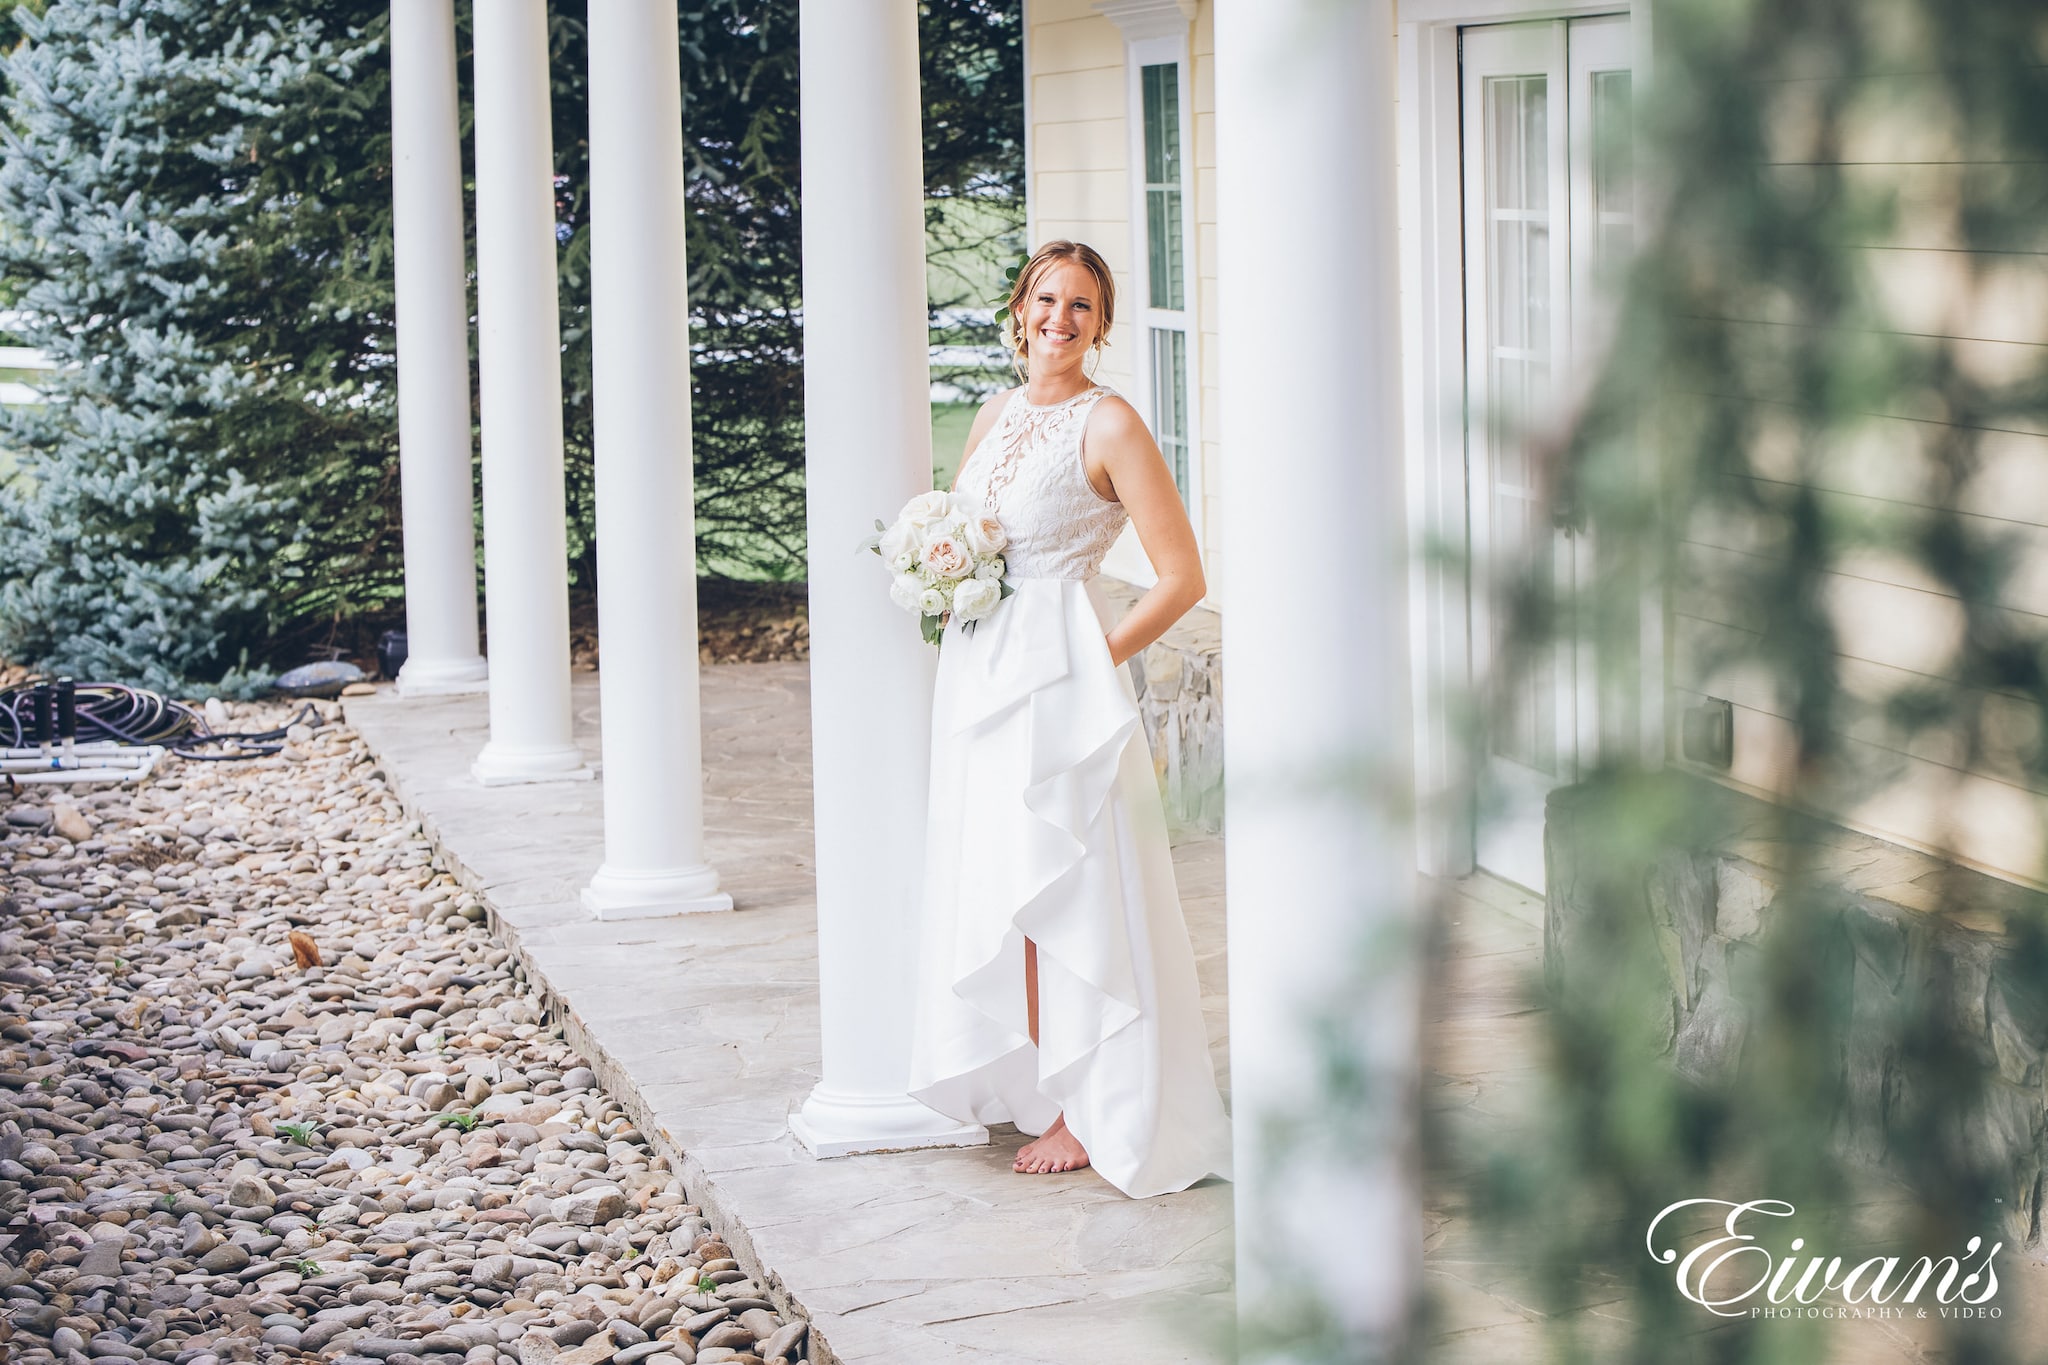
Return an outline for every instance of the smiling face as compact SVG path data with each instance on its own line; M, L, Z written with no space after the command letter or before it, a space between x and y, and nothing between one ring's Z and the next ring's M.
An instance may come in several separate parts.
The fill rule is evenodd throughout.
M1029 364L1034 374L1046 375L1079 365L1101 333L1099 292L1093 273L1074 261L1058 260L1049 264L1038 276L1022 311Z

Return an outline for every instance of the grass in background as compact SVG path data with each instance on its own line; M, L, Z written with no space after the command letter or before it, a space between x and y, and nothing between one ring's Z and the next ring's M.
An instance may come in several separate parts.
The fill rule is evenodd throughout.
M934 488L950 488L979 404L970 402L941 402L932 404L933 462Z

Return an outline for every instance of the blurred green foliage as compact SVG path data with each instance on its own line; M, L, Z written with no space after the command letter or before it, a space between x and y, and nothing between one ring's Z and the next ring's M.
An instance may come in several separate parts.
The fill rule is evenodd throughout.
M1909 950L1895 991L1870 990L1876 947L1842 878L1839 826L1907 780L1950 824L1918 836L1936 855L1985 857L1962 796L1974 772L2031 792L2048 790L2042 721L2048 645L2019 578L2039 510L2011 501L2016 458L2038 486L2048 382L2040 348L1997 339L2001 303L2038 296L2048 226L2048 15L2015 0L1804 0L1794 5L1662 0L1654 8L1654 68L1638 83L1636 145L1642 229L1603 362L1571 419L1529 439L1550 470L1546 495L1557 522L1590 528L1594 571L1568 590L1528 563L1487 565L1513 604L1504 671L1540 669L1566 639L1597 663L1608 743L1551 813L1548 981L1528 985L1541 1016L1538 1084L1513 1124L1429 1119L1427 1204L1469 1222L1515 1294L1543 1312L1550 1360L1784 1362L1890 1358L1896 1345L1873 1323L1714 1319L1645 1250L1646 1228L1664 1206L1688 1198L1787 1200L1814 1252L1959 1255L1969 1235L2006 1243L1997 1267L2013 1274L2039 1229L2039 1177L2009 1163L2003 1124L2039 1153L2040 1090L2001 1110L2000 1064L1974 1037L2002 974L2030 990L2043 968L2041 897L2017 891L1949 934L1940 953ZM1666 679L1668 734L1697 692L1733 687L1763 723L1743 743L1778 746L1743 773L1771 799L1743 848L1771 865L1776 890L1759 931L1727 965L1730 1066L1682 1067L1673 1047L1673 953L1652 911L1674 879L1701 874L1729 834L1719 787L1655 771L1680 757L1639 753L1632 703L1645 669ZM1870 573L1943 600L1944 629L1919 671L1851 664L1842 578ZM2036 1359L2008 1278L2003 1323L1955 1322L1930 1311L1911 1332L1951 1362ZM1970 908L1961 872L1921 882L1927 919ZM2037 832L2007 830L2004 872L2038 883ZM1644 640L1645 602L1668 628L1680 617L1712 626ZM1907 620L1861 622L1892 641L1930 642ZM1356 1360L1359 1347L1325 1334L1313 1359ZM1425 1331L1450 1330L1456 1306L1440 1300ZM1557 941L1561 897L1576 915L1568 945ZM2025 1018L2019 1048L2048 1042Z

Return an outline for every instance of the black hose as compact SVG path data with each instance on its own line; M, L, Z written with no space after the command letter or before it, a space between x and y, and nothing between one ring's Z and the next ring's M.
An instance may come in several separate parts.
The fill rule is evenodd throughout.
M198 761L236 761L278 753L290 724L307 723L316 728L325 723L313 706L305 703L285 726L262 732L213 732L200 711L148 690L115 683L78 683L70 692L78 742L110 741L130 745L161 745L177 756ZM47 731L47 709L51 696L48 683L26 682L0 691L0 747L28 747L37 741L38 726ZM215 746L232 746L228 752L209 752Z

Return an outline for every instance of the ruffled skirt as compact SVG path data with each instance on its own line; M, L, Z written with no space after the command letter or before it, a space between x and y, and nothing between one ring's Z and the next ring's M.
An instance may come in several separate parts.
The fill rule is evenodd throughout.
M1229 1175L1229 1129L1210 1057L1192 949L1180 907L1156 782L1127 674L1112 664L1104 636L1112 621L1107 599L1093 580L1027 579L970 633L949 624L942 647L934 700L931 779L911 1090L916 1099L959 1121L1014 1124L1039 1134L1061 1113L1098 1173L1127 1195L1142 1197L1180 1190L1209 1175ZM1024 939L1037 944L1040 1045L1030 1042L1024 976Z

